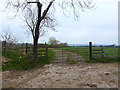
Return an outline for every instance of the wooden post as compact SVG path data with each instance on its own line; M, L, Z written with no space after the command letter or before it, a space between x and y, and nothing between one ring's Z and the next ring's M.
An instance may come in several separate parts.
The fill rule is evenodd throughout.
M77 61L79 61L78 54L76 52L77 56ZM78 51L78 49L80 48L76 47Z
M6 41L3 41L2 43L3 51L7 50L6 49L7 44Z
M92 60L92 42L89 42L89 59Z
M102 46L101 52L102 50L102 55L101 55L103 59L104 55L104 51Z
M45 45L46 53L46 58L48 58L48 48L46 43L45 41Z
M28 52L28 43L26 43L26 56Z
M63 63L63 57L64 59L63 54L63 46L62 49L62 56L61 57Z

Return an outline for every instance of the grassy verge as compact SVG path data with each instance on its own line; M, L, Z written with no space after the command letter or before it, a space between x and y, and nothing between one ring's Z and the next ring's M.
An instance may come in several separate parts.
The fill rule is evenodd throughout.
M46 64L50 64L52 61L55 54L53 53L55 52L49 51L48 52L48 58L41 56L40 55L36 61L32 61L31 58L32 58L32 54L28 54L27 56L23 56L21 55L17 52L18 53L14 52L2 52L2 55L7 58L12 59L10 61L5 64L2 68L3 72L5 70L28 70L36 67L40 67Z

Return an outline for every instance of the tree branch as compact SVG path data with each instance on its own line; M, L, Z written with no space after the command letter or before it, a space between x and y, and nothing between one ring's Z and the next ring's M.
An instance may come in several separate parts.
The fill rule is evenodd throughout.
M48 6L44 11L41 18L44 19L44 18L48 12L48 11L55 0L52 0L49 4Z

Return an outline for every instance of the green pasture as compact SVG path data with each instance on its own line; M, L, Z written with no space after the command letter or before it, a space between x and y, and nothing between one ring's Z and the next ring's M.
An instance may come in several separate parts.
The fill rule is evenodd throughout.
M84 57L82 58L86 58L84 59L88 62L119 62L120 60L118 61L118 56L119 58L118 53L119 51L120 53L120 50L116 47L92 47L93 50L101 50L103 48L104 52L103 56L104 54L103 58L99 58L99 57L97 56L101 54L99 54L94 55L93 53L93 57L98 57L98 58L94 58L93 60L89 60L89 47L66 47L62 49L64 50L68 50L66 51L74 52L82 56Z

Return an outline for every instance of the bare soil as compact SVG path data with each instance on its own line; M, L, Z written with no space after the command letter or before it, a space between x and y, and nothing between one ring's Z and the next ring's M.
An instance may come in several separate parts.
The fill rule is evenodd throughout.
M3 88L117 88L118 86L118 64L116 63L110 63L102 64L98 63L100 64L88 64L87 66L77 65L66 66L66 65L46 65L42 68L37 68L32 70L26 71L5 71L1 74L3 74Z

